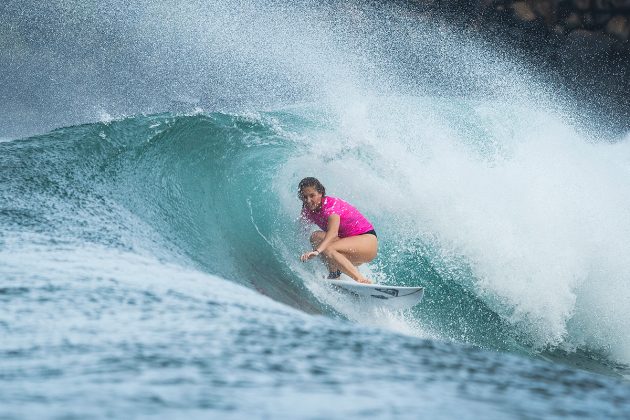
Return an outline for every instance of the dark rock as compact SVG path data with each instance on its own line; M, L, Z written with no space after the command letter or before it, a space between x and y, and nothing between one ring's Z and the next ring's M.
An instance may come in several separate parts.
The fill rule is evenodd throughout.
M542 17L547 25L547 26L551 26L555 24L557 20L556 13L556 7L555 3L551 0L540 0L533 4L533 9L536 14L537 15Z
M583 26L587 29L595 29L595 21L592 14L590 13L585 13L583 16Z
M519 1L512 4L512 8L514 12L514 14L519 20L529 22L536 20L536 15L527 3L523 1Z
M593 10L600 11L606 11L611 9L611 7L610 0L593 0L592 7Z
M607 33L615 37L620 40L625 41L629 40L630 34L630 24L627 18L620 15L618 15L609 20L605 28Z
M583 11L590 9L591 5L591 0L573 0L573 3L576 8Z
M629 9L630 11L630 0L610 0L611 6L618 9L622 10L624 9L628 11Z
M597 13L593 15L594 25L597 27L605 27L608 22L612 17L612 15L608 13Z
M583 24L581 16L576 13L571 13L564 21L563 23L565 28L570 31L579 28L581 28Z
M553 32L559 35L564 35L565 31L564 27L562 25L558 24L553 27Z

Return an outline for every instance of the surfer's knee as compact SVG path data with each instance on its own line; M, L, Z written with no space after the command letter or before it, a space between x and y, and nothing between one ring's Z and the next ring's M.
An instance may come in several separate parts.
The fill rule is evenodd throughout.
M326 249L321 252L322 255L327 258L333 257L333 255L337 253L337 250L333 247L335 246L328 246Z

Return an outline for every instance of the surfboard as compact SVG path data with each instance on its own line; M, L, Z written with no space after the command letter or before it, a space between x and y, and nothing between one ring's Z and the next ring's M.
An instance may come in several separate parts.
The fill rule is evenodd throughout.
M397 286L378 284L365 284L356 282L352 280L331 280L325 279L324 281L334 289L340 292L348 295L355 299L368 303L386 307L393 309L408 309L420 303L424 294L424 287Z

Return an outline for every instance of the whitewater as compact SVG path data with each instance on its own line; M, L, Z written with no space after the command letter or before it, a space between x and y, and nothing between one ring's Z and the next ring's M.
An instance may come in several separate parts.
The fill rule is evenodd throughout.
M579 109L567 93L508 52L438 20L427 21L402 4L378 5L355 2L200 2L140 1L131 6L112 0L91 4L67 0L55 0L46 5L11 0L0 6L0 16L6 25L0 38L0 308L0 418L124 417L265 418L429 417L442 418L627 417L630 413L630 294L627 283L630 224L630 138L610 128L610 121ZM318 176L330 194L351 202L374 223L380 240L379 258L360 268L381 283L426 287L424 302L410 310L398 312L352 304L317 281L326 274L320 265L298 261L309 243L298 222L297 182L305 176Z

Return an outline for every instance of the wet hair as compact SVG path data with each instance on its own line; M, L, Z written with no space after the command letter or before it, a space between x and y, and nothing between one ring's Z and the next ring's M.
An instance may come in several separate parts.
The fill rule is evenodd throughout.
M306 177L299 182L298 189L298 198L302 201L302 190L307 187L312 187L316 189L320 193L325 197L325 188L317 178L311 177Z

